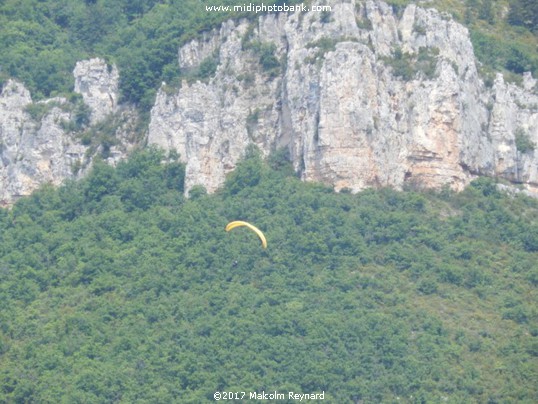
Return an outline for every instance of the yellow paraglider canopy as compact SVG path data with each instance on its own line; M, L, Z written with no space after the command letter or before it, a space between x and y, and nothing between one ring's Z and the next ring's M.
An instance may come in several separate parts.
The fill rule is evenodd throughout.
M264 235L258 228L247 222L241 221L233 221L229 223L228 224L225 229L227 232L237 227L244 226L252 230L257 234L260 239L262 243L263 248L267 248L267 243L266 239Z

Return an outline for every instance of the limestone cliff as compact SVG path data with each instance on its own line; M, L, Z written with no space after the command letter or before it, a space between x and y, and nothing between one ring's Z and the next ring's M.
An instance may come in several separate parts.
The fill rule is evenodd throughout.
M59 97L34 103L29 92L22 83L10 79L2 86L0 94L0 205L7 206L14 202L18 197L28 195L42 184L49 183L57 185L68 179L82 174L90 166L93 156L99 152L100 145L91 135L99 135L98 131L91 132L91 127L108 119L118 121L114 135L119 140L107 152L104 157L112 164L126 155L134 140L129 136L135 118L132 111L127 108L119 108L117 104L119 75L116 67L109 67L101 58L78 62L74 70L75 82L75 93L79 93L83 101L72 101Z
M57 183L56 179L63 179L70 174L70 166L84 151L64 137L64 132L58 123L63 119L68 119L68 114L61 107L66 104L66 99L59 98L39 103L36 108L46 112L38 121L34 119L27 108L33 104L29 93L23 85L10 79L3 87L0 97L0 158L0 199L3 205L7 205L13 200L22 195L27 195L41 184L48 182Z
M179 151L186 164L186 189L201 183L211 192L221 186L227 173L233 170L249 142L256 144L266 155L276 148L288 147L295 168L304 180L320 181L341 189L360 190L366 187L387 186L401 188L407 184L422 187L439 187L447 185L459 191L477 175L496 175L524 185L529 190L538 192L538 150L517 150L517 136L538 144L538 86L532 77L525 75L523 88L506 83L500 74L489 89L480 77L467 29L444 14L410 5L398 16L386 3L375 1L360 2L335 0L323 3L331 6L331 12L284 13L262 16L253 21L226 22L221 28L188 43L179 50L179 65L183 72L192 71L211 60L218 65L213 75L201 80L185 80L176 92L162 86L152 111L147 142Z
M368 187L389 186L401 189L407 184L419 187L450 187L459 191L477 175L500 176L538 195L538 146L538 107L538 84L528 73L520 86L505 82L500 73L489 87L480 76L467 29L444 14L410 5L400 14L381 1L328 0L331 12L304 12L269 14L250 20L230 21L179 48L178 61L184 80L178 90L163 83L157 95L146 138L136 138L134 108L118 104L119 70L99 59L78 62L74 70L76 98L58 98L34 102L23 84L10 80L3 84L0 95L0 202L7 205L46 182L55 184L83 174L98 153L112 164L128 155L132 145L149 143L178 151L186 165L186 190L199 183L212 192L223 184L226 174L233 170L250 143L256 144L266 156L277 148L288 148L295 169L305 181L321 181L336 188L357 191Z
M95 58L90 60L82 61L77 63L73 72L75 79L74 92L82 95L84 102L90 109L90 119L92 124L101 121L118 110L119 78L119 74L118 70L115 66L106 64L102 59Z

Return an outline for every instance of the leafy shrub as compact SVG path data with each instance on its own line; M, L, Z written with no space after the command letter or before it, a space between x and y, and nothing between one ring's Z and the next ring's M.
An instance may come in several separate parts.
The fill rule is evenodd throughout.
M81 97L75 99L75 104L71 106L72 119L66 122L61 122L63 129L70 132L74 132L79 131L83 129L89 125L90 121L91 112L91 108L84 103ZM87 146L90 142L85 141L85 143Z
M506 57L505 68L510 71L519 74L526 72L532 72L536 74L538 70L538 58L531 53L526 52L526 50L522 47L514 44L509 46Z
M110 151L111 147L118 144L119 142L116 136L118 130L121 125L121 117L117 115L109 115L108 117L92 126L77 134L83 145L90 146L90 150L89 153L92 154L99 150L101 158L106 159L110 156ZM67 128L76 130L80 129L73 120L71 124L67 123Z
M428 295L436 293L438 289L438 285L435 279L427 278L425 278L420 281L417 287L417 290L422 293L426 295Z
M247 125L256 125L258 122L260 114L260 110L261 109L257 108L253 111L250 111L246 119L247 123Z
M515 142L517 151L524 154L530 152L534 151L536 146L534 142L530 138L527 132L523 128L518 128L515 133Z
M413 32L414 32L420 35L425 35L426 33L426 29L422 24L415 22L413 26Z
M336 48L337 39L333 37L323 37L313 42L308 43L306 46L307 49L314 48L318 48L320 53L322 55L330 51L334 51Z
M478 15L479 18L486 21L490 24L494 24L495 21L494 16L493 4L493 0L482 0Z
M535 77L538 73L538 59L531 45L521 43L502 38L476 30L471 30L471 38L476 56L481 62L497 71L505 69L518 74L528 71L532 72Z
M210 57L205 58L200 64L199 69L199 73L198 77L202 79L205 79L210 77L214 75L217 69L218 65L218 63L215 57L210 56Z
M295 175L291 161L290 150L286 147L274 150L269 156L268 161L270 168L276 172L282 173L286 176L291 176Z
M305 60L306 63L312 63L319 62L324 56L328 52L335 51L337 43L345 41L356 41L356 39L345 36L338 37L323 37L315 41L309 43L305 46L308 50L313 48L317 49L316 53L312 56L307 57Z
M515 25L524 26L534 31L538 30L538 2L531 0L514 0L509 2L509 11L507 19L509 23Z
M207 191L205 187L201 185L194 185L189 191L189 198L192 200L196 200L202 197L207 195Z
M50 103L38 102L39 103L34 103L26 105L25 112L26 112L30 115L33 120L37 122L40 122L43 118L53 107L54 106Z
M356 21L357 27L361 29L367 30L369 31L373 29L372 21L365 17L363 18L358 18L357 16Z
M409 0L388 0L387 3L392 6L393 12L399 16L401 16L402 15L405 8L410 2Z
M420 47L418 54L404 53L400 48L396 48L393 53L392 57L388 57L383 59L392 69L392 72L395 77L400 77L406 81L412 80L416 77L417 73L422 72L428 80L435 76L437 61L437 57L439 53L439 48L430 48Z
M479 190L483 195L488 197L493 196L497 197L500 196L497 186L497 181L493 178L485 177L481 177L472 181L470 185L474 189Z
M259 62L262 67L263 71L267 73L270 78L274 78L280 73L281 65L280 61L275 55L276 49L276 45L273 43L261 42L256 40L248 42L244 45L244 49L248 49L252 50L255 55L259 58Z

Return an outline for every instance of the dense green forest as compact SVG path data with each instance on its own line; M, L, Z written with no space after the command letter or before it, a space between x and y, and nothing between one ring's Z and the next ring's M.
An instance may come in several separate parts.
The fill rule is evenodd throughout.
M226 19L241 15L221 12L206 12L206 6L246 4L231 0L0 0L0 82L9 77L15 77L23 81L36 99L72 92L73 86L72 72L76 61L96 56L104 57L119 67L121 74L120 88L123 101L137 104L142 111L148 111L153 104L156 91L162 80L172 84L177 83L184 72L180 72L177 63L177 51L179 46L201 32L217 26ZM482 70L488 80L494 70L504 71L511 80L519 81L521 72L530 71L538 77L538 31L538 2L531 0L434 0L421 5L449 12L459 21L469 27L476 54L483 65ZM246 3L283 4L301 3L299 0L251 0ZM387 0L398 11L412 0Z
M266 391L314 393L325 391L325 402L496 403L538 401L538 295L538 201L522 196L500 194L493 179L479 179L462 193L379 190L337 194L323 185L299 182L281 151L264 162L252 148L218 193L208 196L202 187L194 188L189 199L183 197L184 166L172 155L151 149L138 152L114 168L98 162L86 178L55 189L47 185L0 215L0 402L103 403L196 403L213 401L214 391L260 392ZM263 250L255 234L243 228L226 233L225 224L234 219L248 220L264 231L269 247Z

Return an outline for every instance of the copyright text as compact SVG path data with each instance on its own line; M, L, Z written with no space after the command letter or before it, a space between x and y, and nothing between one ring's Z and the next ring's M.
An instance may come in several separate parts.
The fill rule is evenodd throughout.
M284 393L275 391L271 392L267 392L263 391L259 392L246 392L242 391L230 392L223 391L221 392L215 392L213 396L216 401L225 400L269 400L273 401L282 400L293 400L298 401L321 400L325 400L325 392L317 393L308 393L288 392Z

